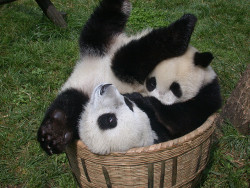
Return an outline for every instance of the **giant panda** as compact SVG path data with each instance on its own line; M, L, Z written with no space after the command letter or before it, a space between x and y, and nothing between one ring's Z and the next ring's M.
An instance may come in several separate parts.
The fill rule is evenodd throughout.
M153 71L149 75L145 82L146 96L151 96L154 109L159 119L170 132L174 139L184 135L192 131L205 122L208 117L218 110L221 106L221 101L220 88L217 76L210 64L213 59L213 55L209 52L197 52L199 51L190 45L187 50L183 55L176 58L167 59L159 63Z
M80 138L87 146L90 151L97 154L108 154L112 152L125 152L131 148L148 146L153 144L166 141L171 139L169 132L157 118L153 110L153 108L149 98L145 97L138 93L127 94L121 95L114 85L108 84L101 84L96 87L93 92L88 103L86 104L84 113L81 113L79 123L79 134Z
M55 100L50 105L45 114L37 134L38 140L41 146L49 155L62 153L67 145L75 139L79 138L78 131L78 122L80 114L84 112L84 106L89 100L90 95L96 86L101 83L113 83L120 92L125 93L135 92L146 93L144 84L148 76L160 62L181 56L187 51L192 33L197 20L195 16L190 14L186 14L176 21L166 27L150 30L146 30L138 34L128 37L123 31L130 12L131 6L129 0L102 0L82 29L79 40L80 52L80 58L69 78L63 85Z

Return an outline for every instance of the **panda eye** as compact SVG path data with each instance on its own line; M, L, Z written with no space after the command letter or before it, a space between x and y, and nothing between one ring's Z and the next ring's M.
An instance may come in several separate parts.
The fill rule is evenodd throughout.
M152 77L146 80L146 87L149 92L153 91L156 87L156 78L154 77Z
M175 82L173 82L170 87L170 89L176 97L180 98L182 95L182 93L181 88L179 83Z
M102 115L98 118L97 123L99 124L97 125L101 128L99 129L105 130L115 128L117 125L117 119L115 114L111 113L107 113Z

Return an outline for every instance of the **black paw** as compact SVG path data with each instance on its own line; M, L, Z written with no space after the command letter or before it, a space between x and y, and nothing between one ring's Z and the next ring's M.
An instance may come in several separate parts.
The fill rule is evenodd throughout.
M70 143L73 139L73 131L71 127L67 126L67 117L65 113L63 111L59 110L55 110L46 117L45 118L38 131L37 138L42 148L48 155L57 154L64 152L65 148L69 142Z

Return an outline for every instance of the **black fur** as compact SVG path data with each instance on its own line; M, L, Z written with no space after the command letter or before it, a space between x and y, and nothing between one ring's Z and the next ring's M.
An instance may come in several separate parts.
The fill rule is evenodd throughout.
M146 81L146 86L147 90L151 92L152 91L156 88L157 84L156 79L155 77L150 77L152 78L148 78Z
M166 127L172 135L172 139L182 136L192 131L204 123L209 116L218 110L221 106L221 99L220 90L217 78L209 84L203 87L195 97L185 102L177 103L170 105L165 105L155 98L150 96L150 98L160 121L165 124Z
M195 65L199 65L205 68L206 67L210 64L214 57L213 57L212 53L208 52L204 52L202 53L196 52L195 54L194 61Z
M74 89L68 89L57 96L55 100L50 106L47 111L39 129L37 135L38 140L42 148L50 155L54 153L59 153L63 152L67 144L71 142L75 139L79 138L78 131L78 122L80 115L84 110L83 106L89 101L88 97L82 93Z
M179 56L185 53L187 49L197 18L193 15L187 13L178 20L172 24L170 26L154 30L145 36L138 40L134 40L118 50L115 55L112 61L112 69L116 76L123 81L129 83L133 83L138 82L143 84L146 78L151 71L155 68L157 64L166 59Z
M181 88L179 84L180 83L174 82L173 82L170 87L170 89L175 96L179 98L183 95L182 94Z
M117 125L117 119L115 114L113 113L108 113L101 115L98 119L97 121L100 129L102 130L106 130L115 128Z
M128 106L131 111L135 111L133 109L133 104L128 98L124 97L125 104Z
M129 0L103 0L100 4L95 10L85 25L81 33L79 43L81 55L85 55L86 54L96 56L102 56L106 54L109 49L111 43L114 36L122 32L126 24L129 15L124 14L121 10L123 2Z
M124 96L128 98L136 104L140 109L146 113L150 121L150 124L153 131L155 131L156 135L158 136L158 140L155 140L155 144L156 143L164 142L170 140L170 134L169 132L159 120L158 120L153 108L150 98L146 97L143 97L141 94L137 93L132 93L130 94L124 94Z

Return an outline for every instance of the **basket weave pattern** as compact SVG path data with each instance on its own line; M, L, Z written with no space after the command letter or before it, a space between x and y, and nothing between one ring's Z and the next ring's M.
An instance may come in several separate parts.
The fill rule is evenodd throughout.
M191 187L201 172L207 164L211 142L211 137L215 127L213 123L216 115L212 115L202 126L192 132L180 138L166 142L146 147L136 148L131 149L125 153L112 153L108 155L98 155L91 153L85 145L80 140L67 147L66 153L68 157L70 164L72 170L80 187L145 187Z

